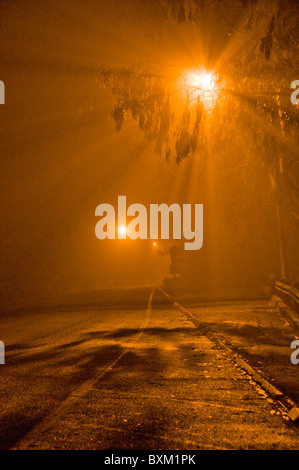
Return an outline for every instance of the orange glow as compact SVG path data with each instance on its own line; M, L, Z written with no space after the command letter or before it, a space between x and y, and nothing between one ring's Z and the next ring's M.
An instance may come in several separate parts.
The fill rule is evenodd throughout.
M215 90L216 86L216 78L213 72L208 72L204 70L203 71L195 72L191 72L187 73L185 78L187 87L193 89L198 90L199 94L202 92L211 91Z
M214 72L201 69L201 70L185 72L184 77L184 85L183 87L187 93L189 99L195 99L199 97L205 109L209 110L213 108L216 102L219 93L218 80Z
M123 236L127 235L127 227L125 225L122 225L118 226L118 234L119 236Z

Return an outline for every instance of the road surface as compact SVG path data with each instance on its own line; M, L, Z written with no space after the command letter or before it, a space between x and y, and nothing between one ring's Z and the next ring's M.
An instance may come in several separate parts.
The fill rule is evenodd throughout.
M228 345L265 378L299 405L299 365L292 364L290 358L292 350L290 346L294 340L298 339L298 331L294 329L286 317L276 311L272 302L267 300L249 301L225 302L209 304L192 304L187 308L197 319L202 327L214 332Z
M0 366L0 449L147 449L151 450L208 449L297 449L299 445L299 430L278 415L273 405L243 371L239 369L173 305L160 303L162 293L145 291L146 303L135 308L87 308L29 313L0 319L0 339L6 344L6 364Z

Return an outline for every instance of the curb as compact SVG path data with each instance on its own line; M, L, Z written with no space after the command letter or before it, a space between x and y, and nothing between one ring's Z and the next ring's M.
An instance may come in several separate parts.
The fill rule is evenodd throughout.
M299 317L297 313L296 313L287 305L285 303L281 298L276 295L272 295L271 300L271 301L274 305L275 310L279 313L283 315L285 319L289 322L295 331L299 334Z
M209 339L223 349L232 361L233 361L243 370L273 398L280 403L287 412L288 416L292 422L298 424L299 422L299 406L290 398L265 379L247 363L222 340L213 332L202 326L200 321L188 310L182 306L166 293L163 289L159 288L162 293L168 298L170 302L184 314L188 317L191 322Z

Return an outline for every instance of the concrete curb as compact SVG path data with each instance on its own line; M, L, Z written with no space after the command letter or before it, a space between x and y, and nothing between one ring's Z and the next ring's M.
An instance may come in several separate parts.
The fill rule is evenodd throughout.
M213 342L217 344L220 348L224 350L231 360L233 361L243 370L273 398L283 406L292 422L299 424L299 407L295 402L265 379L257 372L235 352L222 340L213 332L202 326L200 321L188 310L182 306L168 295L164 290L160 288L161 292L166 296L173 305L189 318L198 329Z
M299 291L293 286L284 282L280 281L277 281L273 283L274 291L278 297L282 297L281 296L280 294L284 295L290 303L292 308L292 306L299 308Z
M289 306L285 304L281 298L276 295L272 295L271 301L274 305L275 310L279 313L283 315L285 319L289 322L295 331L299 334L299 317L297 313L292 310Z

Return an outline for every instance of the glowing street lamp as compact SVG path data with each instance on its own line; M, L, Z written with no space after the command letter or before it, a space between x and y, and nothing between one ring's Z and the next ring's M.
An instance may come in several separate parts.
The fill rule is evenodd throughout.
M212 91L215 89L215 84L216 80L215 75L211 72L204 71L200 71L198 72L190 72L186 74L186 86L191 89L197 90L196 91L200 94L201 92Z
M202 102L205 109L208 110L213 108L219 92L217 85L217 78L214 72L203 69L197 71L189 72L185 73L184 78L184 87L188 94L189 98L194 99L199 97Z

